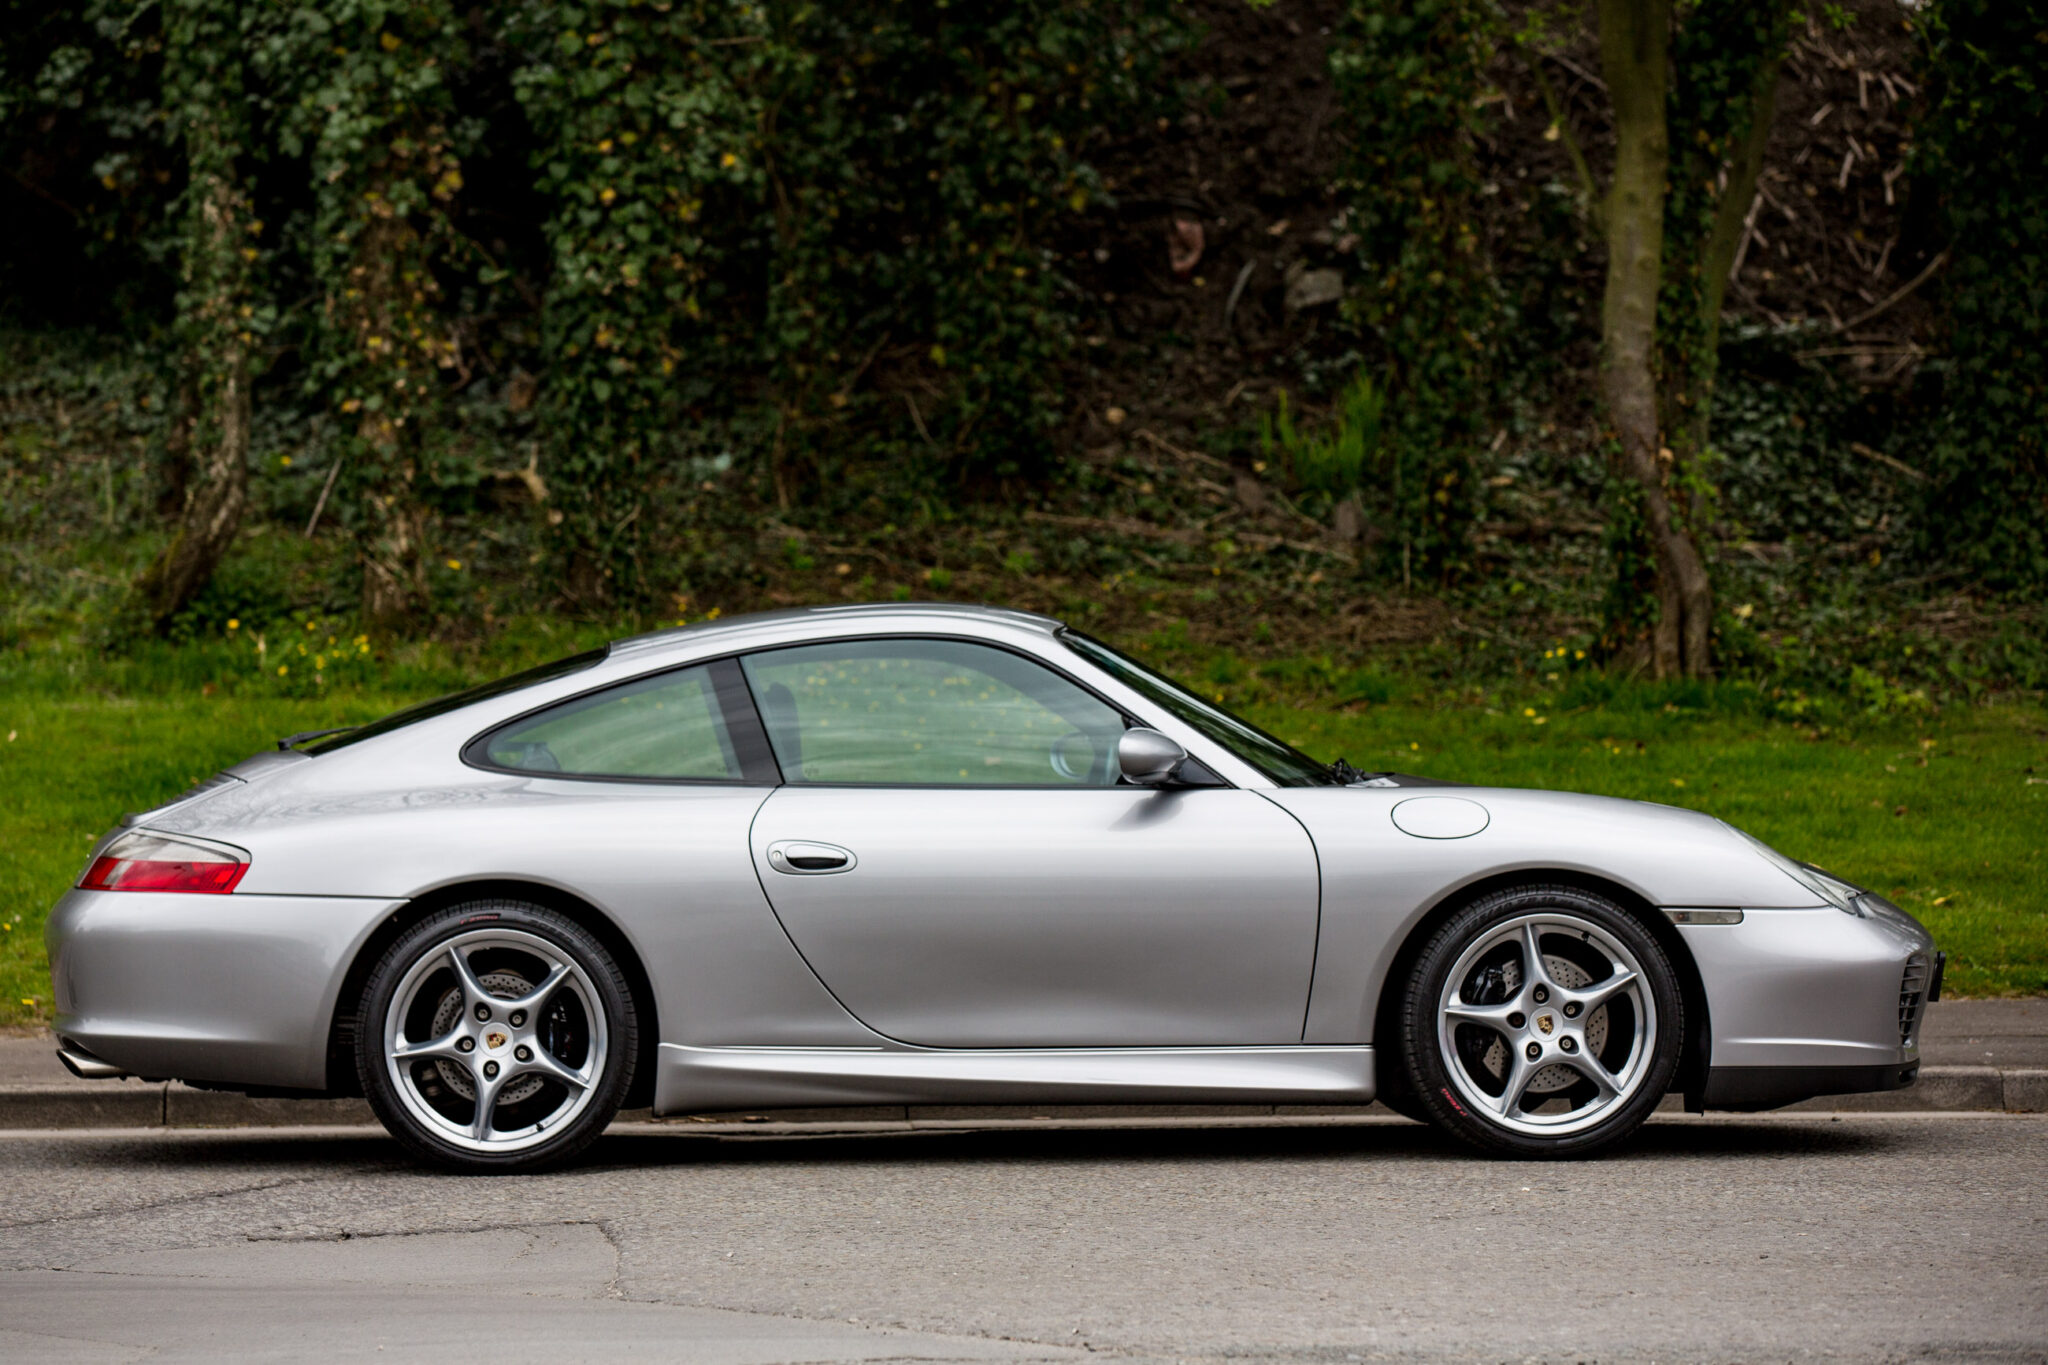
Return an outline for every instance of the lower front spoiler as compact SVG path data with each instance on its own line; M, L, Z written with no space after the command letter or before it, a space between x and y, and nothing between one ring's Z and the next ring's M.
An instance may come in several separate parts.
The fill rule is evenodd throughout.
M1696 1107L1711 1110L1750 1112L1772 1109L1820 1096L1901 1090L1915 1083L1920 1066L1919 1060L1896 1064L1862 1065L1711 1067Z

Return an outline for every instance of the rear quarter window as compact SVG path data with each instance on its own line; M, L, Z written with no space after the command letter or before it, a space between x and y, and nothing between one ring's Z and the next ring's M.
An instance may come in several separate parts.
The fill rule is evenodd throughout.
M649 676L574 699L498 727L470 745L466 757L485 766L535 774L652 780L742 781L742 763L726 726L717 687L710 666L696 666Z

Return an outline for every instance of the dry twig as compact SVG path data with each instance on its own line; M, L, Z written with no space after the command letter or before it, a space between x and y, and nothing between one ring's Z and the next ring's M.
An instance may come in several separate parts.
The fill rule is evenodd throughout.
M1948 261L1950 250L1944 247L1916 277L1864 313L1844 323L1837 323L1834 330L1838 332L1845 332L1863 324L1882 314L1911 294L1929 279Z

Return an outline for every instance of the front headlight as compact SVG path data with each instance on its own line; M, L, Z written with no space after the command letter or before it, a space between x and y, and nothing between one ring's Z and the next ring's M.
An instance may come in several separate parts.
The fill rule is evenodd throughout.
M1818 868L1792 859L1738 828L1737 833L1747 840L1767 859L1800 884L1834 907L1852 915L1863 917L1865 913L1858 902L1863 893L1862 889L1845 882Z

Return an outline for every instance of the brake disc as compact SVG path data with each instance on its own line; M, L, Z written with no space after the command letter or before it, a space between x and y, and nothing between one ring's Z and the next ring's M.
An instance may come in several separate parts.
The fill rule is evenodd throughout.
M526 995L533 986L517 973L506 970L497 970L479 976L479 983L494 996L508 999ZM459 988L451 987L441 998L431 1025L431 1036L441 1037L452 1029L463 1009L463 997ZM463 1098L474 1101L476 1092L473 1079L467 1067L451 1060L438 1060L434 1064L443 1083ZM530 1073L510 1081L500 1093L498 1103L506 1105L516 1104L536 1094L543 1083L541 1075Z
M1531 1080L1526 1093L1549 1095L1568 1089L1585 1079L1574 1069L1561 1063L1544 1066ZM1589 973L1568 959L1545 953L1544 960L1552 980L1566 990L1577 990L1591 983ZM1610 1025L1608 1007L1603 1003L1586 1018L1585 1035L1587 1051L1597 1058L1605 1049ZM1479 1061L1494 1078L1505 1080L1509 1059L1506 1042L1496 1034ZM1508 994L1512 994L1520 985L1520 961L1509 961L1501 966Z

